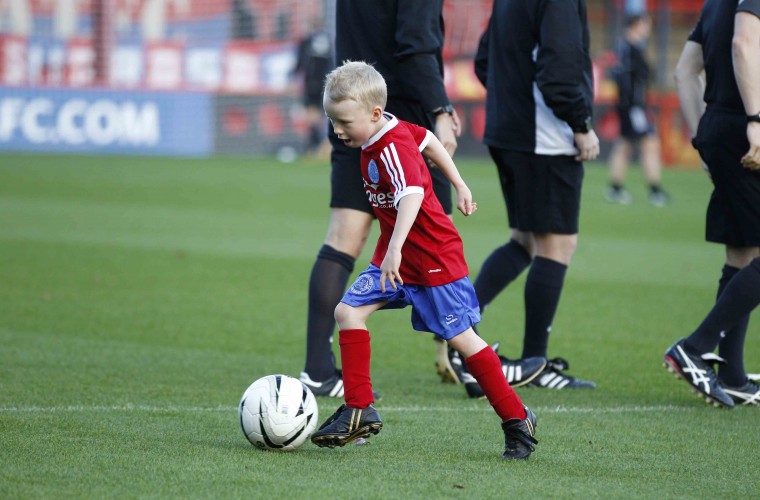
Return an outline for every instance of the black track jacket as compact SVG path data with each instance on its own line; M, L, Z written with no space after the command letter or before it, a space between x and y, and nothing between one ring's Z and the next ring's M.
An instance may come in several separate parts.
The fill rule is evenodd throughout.
M398 97L418 101L425 111L429 112L449 103L443 81L443 64L442 57L443 35L442 0L336 0L336 61L339 66L346 60L363 61L371 64L385 77L389 97Z
M583 125L584 121L592 116L593 80L585 0L494 0L492 15L487 28L481 39L475 61L475 73L487 89L484 143L504 149L546 155L576 155L572 129Z

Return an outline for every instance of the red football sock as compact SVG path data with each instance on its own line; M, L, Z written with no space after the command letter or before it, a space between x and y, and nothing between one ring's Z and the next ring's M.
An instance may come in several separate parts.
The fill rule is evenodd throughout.
M465 359L468 370L478 382L495 411L503 421L514 418L525 419L526 415L523 404L519 397L509 385L502 370L500 359L489 345L477 353Z
M361 329L339 330L339 339L344 388L344 398L348 406L356 408L367 408L374 400L370 376L370 360L371 352L369 331Z

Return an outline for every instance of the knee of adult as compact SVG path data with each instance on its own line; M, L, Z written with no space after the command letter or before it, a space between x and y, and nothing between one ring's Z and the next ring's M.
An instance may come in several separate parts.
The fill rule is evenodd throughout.
M578 241L577 235L564 235L560 239L556 241L556 246L553 247L553 253L557 260L567 265L569 265L576 250Z
M576 251L578 242L577 235L573 235L572 237L568 238L565 244L565 252L569 259L574 255L575 251Z

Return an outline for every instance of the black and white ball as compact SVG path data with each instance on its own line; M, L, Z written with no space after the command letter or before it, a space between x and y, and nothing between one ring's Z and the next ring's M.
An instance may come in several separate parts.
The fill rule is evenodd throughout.
M246 438L255 446L261 449L288 451L294 450L305 443L317 426L318 408L315 398L311 390L297 379L287 375L277 374L263 377L253 382L244 393L239 404L239 421Z

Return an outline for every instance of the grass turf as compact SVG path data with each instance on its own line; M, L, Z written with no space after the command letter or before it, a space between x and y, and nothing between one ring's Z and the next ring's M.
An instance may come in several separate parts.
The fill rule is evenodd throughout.
M300 495L319 499L354 493L369 498L488 497L754 497L760 485L754 463L760 443L756 407L719 410L706 406L659 366L666 347L695 328L713 302L723 256L721 247L703 242L704 210L711 186L701 171L665 171L664 181L675 202L662 210L647 205L639 171L631 171L629 183L636 200L629 206L609 205L601 199L607 173L598 165L588 166L584 188L580 241L554 325L549 355L569 358L571 374L598 382L597 390L572 392L524 388L517 391L538 415L538 449L527 463L502 462L503 435L487 402L469 400L461 387L440 384L434 372L432 336L411 331L408 310L383 312L371 318L374 386L385 396L378 406L386 427L366 445L326 451L308 443L294 453L261 452L246 443L237 423L236 404L246 386L261 375L280 372L297 376L303 365L307 283L310 269L327 227L328 166L306 161L287 165L264 159L187 160L58 156L2 155L0 159L0 433L3 445L0 491L1 497L264 497ZM490 250L506 241L505 216L493 166L486 160L461 159L458 164L480 207L474 218L457 217L473 277ZM503 354L518 356L521 344L523 275L486 312L480 330L488 341L501 340ZM747 333L747 369L758 372L760 345L755 322ZM319 398L321 420L334 411L340 401ZM356 270L364 269L373 247L374 232Z

